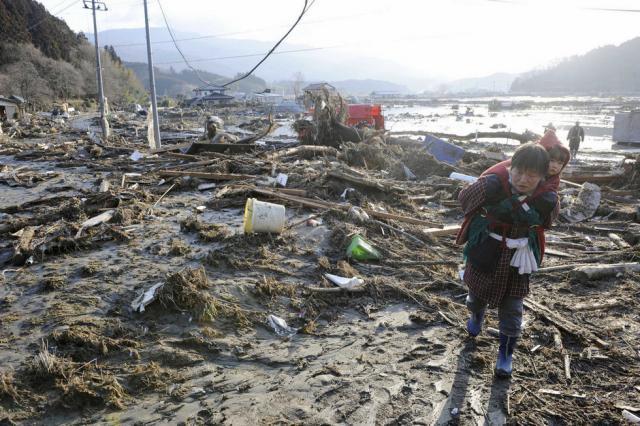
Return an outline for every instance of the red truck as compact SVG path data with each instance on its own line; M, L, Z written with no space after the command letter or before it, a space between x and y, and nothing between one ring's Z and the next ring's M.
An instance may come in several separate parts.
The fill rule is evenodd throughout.
M353 104L348 106L348 114L349 116L346 123L349 126L357 126L358 124L365 123L377 130L384 130L384 117L382 113L382 106L379 104Z

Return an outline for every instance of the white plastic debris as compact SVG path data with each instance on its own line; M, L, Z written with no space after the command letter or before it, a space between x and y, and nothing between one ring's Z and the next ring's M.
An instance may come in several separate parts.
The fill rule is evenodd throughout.
M200 213L202 213L206 210L206 206L202 205L200 206L198 206L194 209Z
M601 191L599 186L588 182L585 182L576 197L572 199L571 204L566 208L561 210L560 214L563 218L572 223L581 222L592 217L598 209L601 198Z
M13 233L9 234L17 238L23 237L22 236L24 232L25 228L23 228Z
M627 410L623 410L622 412L622 416L628 421L633 424L640 424L640 417L639 417Z
M129 158L133 161L139 161L144 156L137 150L135 150L130 156Z
M288 179L288 175L281 173L276 176L276 183L282 187L286 187Z
M287 324L285 320L281 318L274 315L268 315L267 321L272 328L273 328L275 333L279 336L284 336L289 337L294 335L297 333L297 329L291 327Z
M200 191L204 191L210 189L212 189L216 187L216 184L214 183L202 183L198 185L197 189Z
M108 180L104 179L100 182L99 188L99 192L105 192L109 191L110 187L110 183Z
M356 189L348 187L350 188L346 188L340 196L340 197L342 200L346 200L346 197L349 192L356 191L354 190Z
M370 217L363 209L357 206L352 206L349 210L348 212L348 216L357 220L357 221L364 222L369 221Z
M476 182L479 178L472 176L463 174L455 172L452 172L449 176L450 180L451 179L459 180L465 182L472 183Z
M416 180L417 178L417 177L406 165L402 164L403 169L405 176L407 180Z
M157 292L161 289L164 284L162 282L154 285L144 291L137 297L131 302L131 306L134 312L144 312L146 306L155 300Z
M347 278L331 274L325 273L325 277L332 282L338 286L345 289L352 290L361 286L364 284L364 280L358 277Z
M81 224L81 226L76 235L75 238L79 238L81 235L84 229L88 228L110 221L114 214L115 214L115 210L108 210L94 217L87 220Z

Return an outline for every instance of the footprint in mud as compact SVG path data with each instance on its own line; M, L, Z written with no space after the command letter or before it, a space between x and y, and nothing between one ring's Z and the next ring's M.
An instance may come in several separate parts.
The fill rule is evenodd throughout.
M438 343L432 343L430 344L417 346L411 349L407 355L400 360L400 362L405 362L415 360L428 358L430 359L439 356L443 355L446 351L447 347L445 345Z

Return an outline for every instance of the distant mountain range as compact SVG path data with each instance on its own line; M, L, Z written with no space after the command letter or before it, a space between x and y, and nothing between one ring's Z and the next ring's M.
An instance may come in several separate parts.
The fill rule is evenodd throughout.
M309 46L292 45L284 43L277 51L282 53L273 55L257 70L256 75L270 82L294 79L294 74L302 72L305 81L334 81L357 92L380 90L397 90L405 93L411 90L405 86L393 82L411 81L412 86L421 85L425 87L436 82L428 79L418 79L414 76L406 74L401 65L390 61L347 54L334 50L315 50L286 53L291 50L303 50ZM252 40L209 37L194 33L175 32L178 45L195 68L223 76L233 76L247 71L272 47L272 43ZM104 45L112 45L120 57L126 62L146 63L147 58L144 29L118 29L99 32L99 44ZM186 67L165 28L151 28L151 34L154 63L158 68L181 70ZM190 39L182 42L179 39Z
M599 95L605 94L618 95L640 94L640 36L617 46L609 45L592 50L583 55L569 58L550 68L527 73L515 79L511 87L511 93L518 94L562 95L570 94Z
M480 93L484 92L489 93L508 93L513 82L518 76L520 74L496 73L485 77L469 78L456 80L441 84L442 88L446 88L447 92L458 93Z
M461 79L447 82L426 78L422 79L406 73L401 65L389 61L344 54L334 50L328 51L320 50L285 53L290 50L304 50L306 46L284 45L279 48L281 54L273 55L259 69L255 75L267 81L267 85L279 92L287 91L294 74L302 73L305 81L329 81L344 93L358 95L368 94L374 91L396 91L402 93L416 92L426 90L431 93L464 94L493 94L502 93L525 94L619 94L640 93L640 37L616 46L607 46L592 50L585 55L568 58L549 68L521 74L496 73L485 77ZM208 37L193 33L176 33L177 39L190 39L178 43L194 67L221 76L232 76L250 69L266 50L272 47L270 43L251 40ZM99 34L101 45L113 45L118 55L125 61L143 63L147 61L144 29L121 29L104 31ZM185 66L175 48L166 29L156 28L151 30L155 65L162 69L183 70ZM142 74L138 74L141 79L145 78Z

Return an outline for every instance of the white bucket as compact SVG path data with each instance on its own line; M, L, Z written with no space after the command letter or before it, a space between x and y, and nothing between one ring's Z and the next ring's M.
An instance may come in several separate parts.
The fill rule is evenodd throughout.
M286 216L285 215L285 207L282 205L260 201L253 198L248 198L245 207L243 228L245 233L281 233L284 228Z

